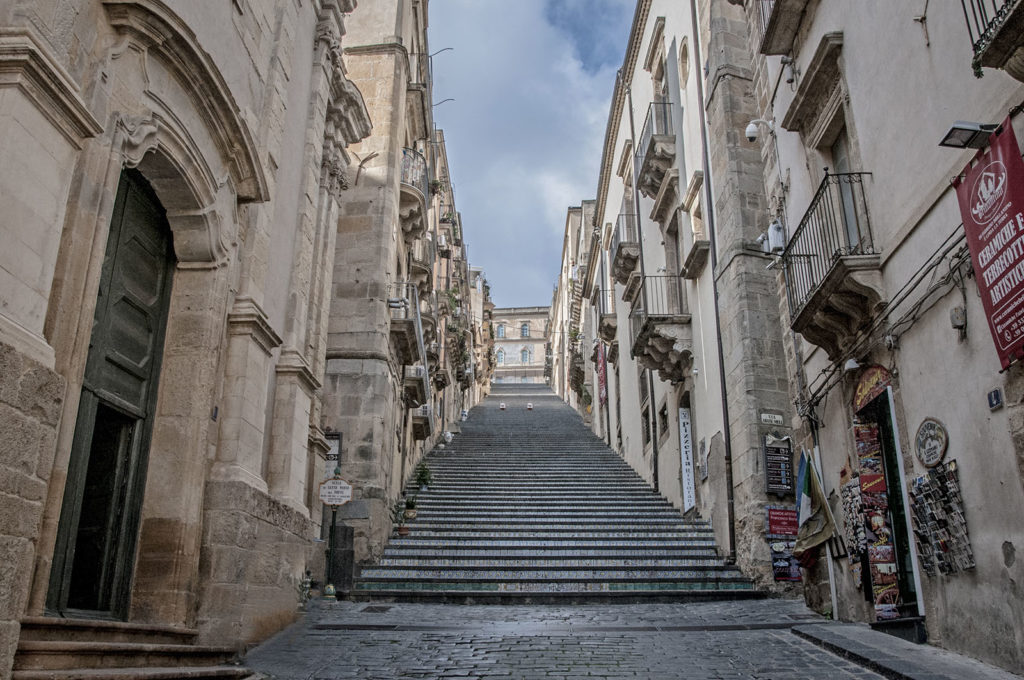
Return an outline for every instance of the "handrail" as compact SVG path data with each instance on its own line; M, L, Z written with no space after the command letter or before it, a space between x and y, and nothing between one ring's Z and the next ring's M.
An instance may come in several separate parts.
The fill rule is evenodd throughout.
M406 148L402 148L401 182L418 190L422 195L425 201L428 195L428 180L427 163L425 157L419 152L414 149Z

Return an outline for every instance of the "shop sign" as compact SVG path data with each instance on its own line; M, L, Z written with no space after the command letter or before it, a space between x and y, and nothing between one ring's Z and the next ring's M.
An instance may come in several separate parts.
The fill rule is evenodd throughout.
M932 418L925 418L917 430L915 441L915 448L916 454L921 463L930 468L935 466L942 462L946 453L948 444L948 432L941 422Z
M1024 163L1008 116L999 131L990 137L991 147L978 152L959 177L952 180L956 191L975 274L984 309L1002 367L1006 370L1012 361L1024 355Z
M693 461L691 421L689 408L679 408L679 421L680 443L682 486L682 511L686 512L695 506L695 481Z
M791 441L790 437L777 438L769 434L764 436L765 488L765 492L781 496L792 495L794 491L794 480L793 457Z
M798 532L798 523L797 512L795 508L787 508L771 506L766 507L768 528L768 533L773 536L796 536Z
M874 399L884 392L891 383L891 377L888 371L882 366L874 365L865 370L858 383L853 400L853 412L858 412Z

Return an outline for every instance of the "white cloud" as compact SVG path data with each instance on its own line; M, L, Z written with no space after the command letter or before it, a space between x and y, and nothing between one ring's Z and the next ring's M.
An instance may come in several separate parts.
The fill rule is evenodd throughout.
M485 269L498 306L547 305L558 268L566 209L594 196L607 112L618 64L585 69L574 42L586 34L586 27L574 26L573 35L549 23L543 0L433 0L430 4L430 51L455 47L434 57L434 99L456 98L435 109L436 125L444 129L457 205L463 216L471 263ZM621 28L622 44L614 52L622 54L629 23Z

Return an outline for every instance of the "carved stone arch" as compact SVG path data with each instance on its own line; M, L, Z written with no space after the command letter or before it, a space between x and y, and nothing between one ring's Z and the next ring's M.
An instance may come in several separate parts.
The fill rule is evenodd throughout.
M201 114L209 135L216 147L233 185L239 202L260 202L269 199L268 183L251 132L246 124L225 80L190 28L160 0L102 0L109 22L133 48L145 54L147 59L157 59L189 95L196 110Z

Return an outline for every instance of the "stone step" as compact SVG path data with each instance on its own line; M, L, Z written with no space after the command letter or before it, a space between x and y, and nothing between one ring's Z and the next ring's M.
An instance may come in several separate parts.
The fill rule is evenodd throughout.
M194 629L168 626L85 619L46 617L25 617L20 624L20 641L60 641L124 643L175 644L191 644L195 639L198 632Z
M637 534L631 534L630 538L604 539L594 534L589 534L583 539L560 538L553 541L531 536L526 538L496 539L445 536L441 537L425 536L425 532L416 536L393 538L389 543L387 549L421 547L428 548L443 547L453 549L519 549L542 550L547 549L570 550L598 550L607 548L629 550L641 549L645 550L668 549L701 549L715 546L713 535L707 534L702 538L676 538L676 533L668 538L648 538L640 541L634 538Z
M256 680L264 676L253 675L251 671L245 667L228 665L216 666L145 668L107 668L47 670L15 670L11 676L11 680L187 680L212 680L225 679Z
M717 558L719 553L713 548L706 547L661 549L649 547L639 550L635 547L625 549L576 547L569 549L537 548L513 549L497 548L489 550L469 547L462 549L434 549L410 545L399 547L387 547L383 553L384 558L421 559L479 559L484 560L526 558L537 560L558 559L634 559L641 556L645 559L663 558L672 559Z
M591 516L587 517L566 517L562 516L542 517L530 517L486 516L476 515L461 517L456 515L446 516L421 516L407 523L410 528L436 529L440 528L463 529L478 529L499 525L506 530L529 530L540 529L560 530L570 527L582 529L624 531L633 528L649 529L658 528L665 530L690 530L693 526L682 518L660 518L646 519L638 517L623 518Z
M478 581L509 582L528 581L539 582L640 581L707 582L748 582L736 568L722 565L718 567L708 567L689 569L656 568L639 569L633 568L611 569L505 569L399 568L368 567L362 570L359 578L362 583L373 581Z
M182 666L215 666L224 665L236 659L236 650L232 648L188 645L46 640L24 640L19 643L14 664L15 670L61 670L99 668L136 668Z
M643 531L631 530L620 531L606 530L583 531L531 528L515 530L504 527L468 527L426 528L415 525L415 521L408 525L411 531L410 536L426 538L444 538L448 540L454 539L453 532L463 531L468 536L474 536L478 539L485 535L488 539L514 538L519 539L525 537L529 539L553 538L568 539L633 539L641 546L648 540L668 539L673 540L702 539L713 541L713 534L709 532L687 532L676 530L666 530L662 531L648 530Z
M621 523L629 521L635 521L645 524L656 523L690 525L676 514L662 510L652 510L645 512L636 512L609 510L566 509L555 513L541 509L502 509L492 508L485 512L467 513L451 512L433 508L417 508L419 521L433 522L450 521L494 522L513 521L523 523L529 522L552 523L570 523L589 524L597 522L610 522Z
M521 559L512 558L424 557L384 556L378 563L380 567L406 567L420 569L433 568L482 569L581 569L669 568L687 570L691 569L724 567L723 561L716 556L705 558L644 558L635 556L616 559L604 557L586 558L576 556L561 558L526 557Z

